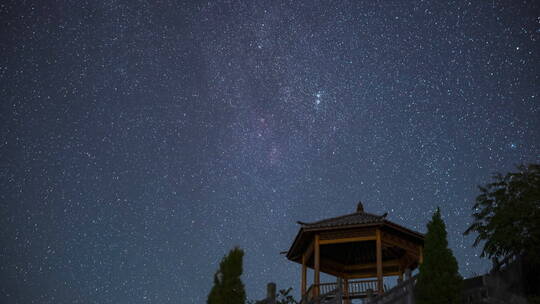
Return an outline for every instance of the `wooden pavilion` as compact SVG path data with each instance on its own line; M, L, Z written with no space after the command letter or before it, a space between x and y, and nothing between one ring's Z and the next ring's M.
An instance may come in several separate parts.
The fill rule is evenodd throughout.
M346 303L355 298L364 298L369 294L378 295L384 293L384 276L398 276L401 281L404 273L409 273L422 262L422 251L424 240L424 235L386 220L386 214L380 216L364 212L363 206L360 201L355 213L308 223L298 222L301 226L293 243L286 255L288 259L302 265L301 284L301 290L302 298L305 302L327 296L338 289L338 283L320 283L320 271L337 277L339 282L343 282L342 297ZM314 270L313 284L307 289L307 267Z

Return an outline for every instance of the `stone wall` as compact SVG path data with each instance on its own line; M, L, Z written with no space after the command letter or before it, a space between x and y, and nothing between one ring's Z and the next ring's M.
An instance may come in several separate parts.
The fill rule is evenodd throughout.
M462 292L462 304L478 304L482 303L495 304L503 303L524 304L528 304L523 294L524 279L522 262L519 260L502 269L480 276L475 277L464 280L464 284Z
M364 303L369 304L415 304L414 295L414 285L415 287L417 277L414 276L409 279L405 281L400 283L391 289L387 291L382 295L372 298L367 298Z

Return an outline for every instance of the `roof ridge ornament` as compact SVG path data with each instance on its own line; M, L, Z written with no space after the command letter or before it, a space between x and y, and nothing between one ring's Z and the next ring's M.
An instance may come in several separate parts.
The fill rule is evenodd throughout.
M361 201L359 201L357 205L357 207L356 212L359 213L364 213L364 209L363 205Z

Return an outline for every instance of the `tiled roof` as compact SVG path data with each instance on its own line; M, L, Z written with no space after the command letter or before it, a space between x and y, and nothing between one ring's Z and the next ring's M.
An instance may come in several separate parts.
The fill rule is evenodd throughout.
M387 213L381 215L377 215L365 212L361 203L358 204L357 212L313 222L308 223L298 222L301 226L287 254L288 259L296 262L301 263L302 254L313 240L313 235L326 231L334 230L341 231L357 231L365 228L372 232L374 226L384 229L387 233L391 233L401 238L406 238L418 244L423 244L424 235L418 232L409 229L394 223L386 219Z
M364 224L371 224L382 223L386 215L381 216L375 215L369 213L361 212L357 212L345 215L310 223L301 223L303 228L308 229L326 228L344 226Z

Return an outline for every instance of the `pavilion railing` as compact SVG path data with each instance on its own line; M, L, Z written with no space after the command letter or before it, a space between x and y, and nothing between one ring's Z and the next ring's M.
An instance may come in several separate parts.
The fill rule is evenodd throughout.
M377 293L378 287L377 280L358 280L356 281L349 281L348 286L349 284L348 293L349 297L363 297L367 296L368 289L373 291L373 293Z
M340 291L340 287L337 282L333 283L324 283L314 284L309 287L304 298L307 301L304 303L309 303L313 300L319 298L327 298L335 296L339 292L343 297L356 298L362 298L367 297L369 289L374 294L372 295L377 295L377 280L349 280L348 283L348 291ZM317 298L317 287L319 296Z
M316 291L318 287L319 291L318 294L322 296L327 295L329 295L337 291L338 287L338 283L321 283L319 284L314 284L310 286L306 293L307 299L310 300L315 298L316 296Z

